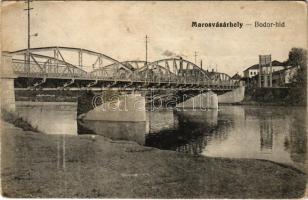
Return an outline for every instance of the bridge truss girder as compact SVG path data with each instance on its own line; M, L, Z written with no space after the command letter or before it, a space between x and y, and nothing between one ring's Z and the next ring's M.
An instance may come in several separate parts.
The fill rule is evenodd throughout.
M149 88L153 87L160 88L199 88L231 88L234 84L227 75L220 73L216 73L214 77L209 72L202 69L198 66L191 62L183 59L174 58L164 59L148 63L144 61L130 61L120 62L110 57L103 54L84 49L65 47L45 47L43 48L32 48L29 52L25 49L19 51L11 52L13 59L13 68L18 77L45 79L38 82L37 86L42 86L50 79L69 80L63 83L65 87L110 87L122 86L126 88ZM70 63L63 52L68 51L77 54L77 64ZM84 55L93 56L91 67L92 71L88 72L85 70ZM15 56L23 57L16 60ZM52 55L43 55L44 52ZM108 83L107 85L102 82Z
M66 77L75 78L87 77L87 72L73 65L62 60L59 60L55 58L47 56L36 54L34 54L30 53L30 58L28 61L16 59L13 59L13 71L20 76L27 77L34 77L57 78Z
M145 66L139 70L142 76L145 80L163 82L169 82L184 83L199 84L210 80L206 72L198 66L191 62L186 60L175 58L171 58L167 59L163 59L149 63Z
M94 70L103 68L111 64L117 64L121 68L125 69L127 71L131 71L127 67L120 62L104 54L85 49L69 47L52 46L52 47L31 48L29 51L26 49L10 52L12 56L21 55L25 55L24 61L26 62L28 54L32 54L46 56L56 61L57 60L64 62L83 70L86 70L86 68ZM73 59L74 62L68 61L70 58L72 61L72 56L76 59ZM69 53L70 55L65 56L64 53ZM88 64L84 63L88 60Z

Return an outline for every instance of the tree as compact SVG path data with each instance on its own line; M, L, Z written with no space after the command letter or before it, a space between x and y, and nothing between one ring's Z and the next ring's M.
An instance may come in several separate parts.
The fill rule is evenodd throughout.
M291 80L291 81L295 87L291 88L289 96L292 97L294 103L299 104L307 105L307 54L307 50L300 48L292 48L290 52L289 53L289 58L287 62L289 66L290 65L294 67L299 67L296 74L295 75Z
M303 68L307 66L307 51L306 49L298 48L292 48L289 54L288 64L294 67L297 66Z
M287 62L288 64L289 65L293 67L299 67L297 74L294 76L292 82L295 82L300 85L297 86L305 87L306 86L306 82L307 64L307 51L306 49L298 48L292 48L290 52L289 53L289 57Z

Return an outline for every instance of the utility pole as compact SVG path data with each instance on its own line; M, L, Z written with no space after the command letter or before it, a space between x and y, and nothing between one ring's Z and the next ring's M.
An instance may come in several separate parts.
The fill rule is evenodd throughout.
M146 53L145 56L146 66L148 62L148 37L146 34L146 36L145 40L146 38L145 43L145 48L146 52L144 53Z
M197 64L197 54L196 50L194 55L195 59L195 64Z
M26 0L25 3L27 3L27 8L23 10L27 11L27 51L25 57L25 63L26 71L29 77L30 75L30 53L31 45L31 41L30 41L32 36L38 36L38 33L31 35L31 31L30 16L31 10L34 9L30 7L30 2L34 1L32 0ZM30 81L28 78L28 86L30 82Z
M28 24L27 29L28 27L28 43L27 47L28 53L29 55L30 47L30 10L34 8L30 8L30 0L27 0L27 7L26 11L27 9Z
M148 37L146 34L145 41L145 64L146 70L145 77L147 81L148 75Z
M31 37L30 32L31 34L30 30L31 26L30 25L30 12L33 8L30 7L30 2L33 0L26 0L27 6L27 8L23 10L26 10L27 12L27 58L29 62L30 60L30 47L31 49L30 43L30 39Z
M30 47L31 49L30 42L30 37L31 39L30 30L30 12L33 8L30 7L30 4L31 0L26 0L27 6L27 8L23 10L26 10L27 12L27 52L25 58L26 56L26 71L29 78L30 75ZM30 81L28 77L28 86L30 86Z

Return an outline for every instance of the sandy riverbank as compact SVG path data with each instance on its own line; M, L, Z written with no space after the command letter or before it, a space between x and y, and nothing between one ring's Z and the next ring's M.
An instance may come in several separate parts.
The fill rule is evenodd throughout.
M135 143L126 141L113 141L100 136L93 137L89 135L76 136L50 135L21 130L3 121L1 137L1 171L2 195L9 197L77 197L124 198L298 198L304 195L306 183L306 175L296 170L270 162L257 160L239 159L228 159L199 157L170 151L166 151L140 146Z

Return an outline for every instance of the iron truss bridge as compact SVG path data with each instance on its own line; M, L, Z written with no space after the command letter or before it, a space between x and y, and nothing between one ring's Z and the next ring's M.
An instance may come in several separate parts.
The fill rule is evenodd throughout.
M11 59L13 71L17 81L14 87L26 89L53 89L66 88L71 90L94 89L100 90L106 88L134 89L145 90L150 88L169 89L171 88L185 90L217 90L228 91L238 87L240 83L230 78L227 74L207 71L202 69L195 64L187 60L176 58L171 58L159 60L153 62L137 61L127 61L121 62L104 54L85 49L66 47L54 47L31 48L29 52L25 49L7 53Z

